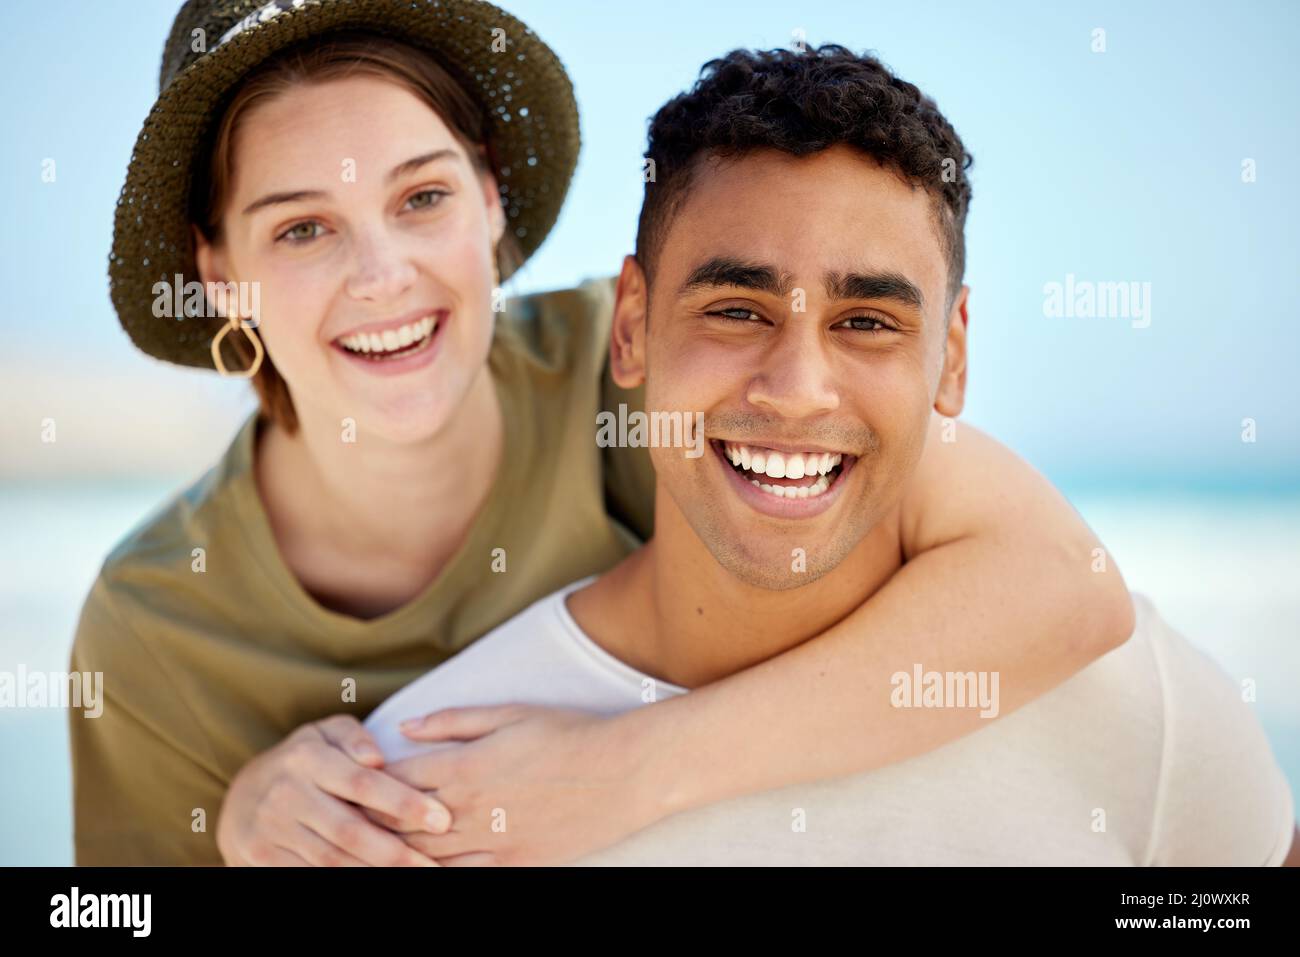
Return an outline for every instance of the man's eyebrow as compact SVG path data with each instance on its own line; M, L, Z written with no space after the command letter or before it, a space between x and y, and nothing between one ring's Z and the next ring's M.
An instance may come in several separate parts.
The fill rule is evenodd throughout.
M827 296L832 299L880 299L893 300L922 312L924 305L924 297L919 287L902 274L891 271L855 273L828 272L824 278L824 286Z
M678 294L682 295L694 289L718 286L732 286L751 289L783 297L791 289L791 281L788 275L780 274L774 267L759 263L748 263L728 257L713 257L694 269L680 288Z
M299 190L269 194L249 204L242 212L246 216L260 209L268 206L310 199L326 198L329 194L319 190ZM385 183L390 184L399 178L417 170L434 161L456 157L455 151L444 148L417 156L405 161L392 169L385 178Z

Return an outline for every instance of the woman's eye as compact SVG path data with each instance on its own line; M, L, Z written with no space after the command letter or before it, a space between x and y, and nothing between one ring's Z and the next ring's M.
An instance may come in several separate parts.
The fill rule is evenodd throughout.
M292 244L301 244L316 238L315 229L321 225L315 221L303 221L292 226L277 237L277 241L285 240ZM313 231L306 234L299 232L305 228Z
M757 313L750 309L742 307L733 307L725 309L711 311L705 314L712 316L717 316L742 322L748 322L760 318Z
M425 209L430 208L436 205L440 202L442 198L448 195L447 191L438 189L427 189L412 195L408 200L416 209ZM416 202L423 197L427 197L427 201Z

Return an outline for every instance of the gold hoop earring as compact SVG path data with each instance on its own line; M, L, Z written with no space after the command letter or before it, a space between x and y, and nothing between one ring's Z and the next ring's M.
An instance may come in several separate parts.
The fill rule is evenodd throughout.
M246 320L242 320L237 316L232 316L227 324L225 324L212 340L211 350L215 367L223 377L248 379L253 377L259 370L264 357L264 348L255 330L255 325ZM254 356L249 368L242 371L232 371L227 368L220 354L220 345L222 340L231 330L236 328L241 329L254 348Z

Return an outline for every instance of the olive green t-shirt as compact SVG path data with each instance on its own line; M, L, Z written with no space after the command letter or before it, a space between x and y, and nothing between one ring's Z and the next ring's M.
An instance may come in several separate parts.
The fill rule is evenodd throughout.
M304 723L346 711L362 719L380 702L554 589L613 566L651 533L654 476L645 449L600 448L596 441L597 411L641 408L641 391L624 392L612 384L606 364L613 282L597 279L575 289L516 298L499 318L489 363L504 410L505 443L499 476L460 549L419 597L380 618L365 621L329 610L314 600L294 577L278 552L251 468L259 420L251 417L214 468L126 537L108 556L82 610L71 659L72 671L102 672L104 707L96 719L70 710L76 862L84 865L221 864L214 833L224 792L241 766Z

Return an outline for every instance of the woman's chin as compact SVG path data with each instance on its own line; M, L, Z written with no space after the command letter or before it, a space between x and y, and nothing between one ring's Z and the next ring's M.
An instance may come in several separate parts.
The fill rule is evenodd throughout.
M412 394L379 397L357 396L351 402L345 395L337 404L343 441L361 442L363 436L398 445L418 443L432 439L445 429L453 414L454 403L447 401L440 388L436 396L427 388Z

